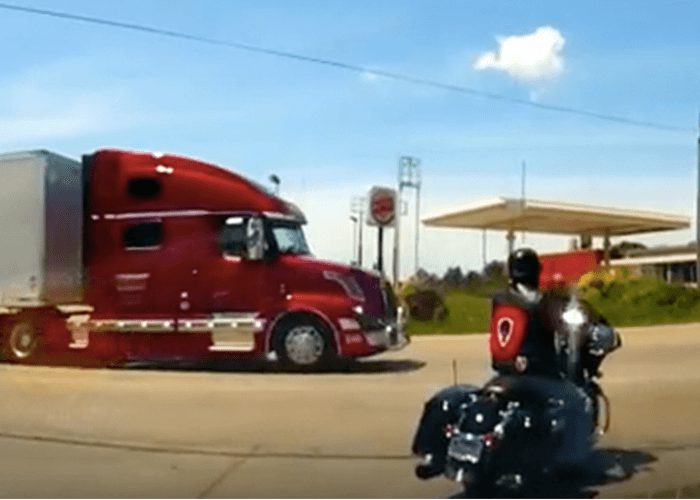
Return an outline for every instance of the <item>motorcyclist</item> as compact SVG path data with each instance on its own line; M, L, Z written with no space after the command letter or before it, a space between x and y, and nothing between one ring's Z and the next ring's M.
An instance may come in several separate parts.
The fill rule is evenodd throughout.
M493 297L490 327L490 347L493 368L499 375L491 384L498 382L510 394L524 400L544 402L561 401L561 411L565 424L561 443L554 462L563 470L576 470L584 463L590 450L590 439L593 429L592 407L584 391L574 383L562 375L560 356L556 346L557 321L567 299L561 292L541 292L539 285L541 266L537 253L528 247L513 251L507 262L509 281L509 288Z

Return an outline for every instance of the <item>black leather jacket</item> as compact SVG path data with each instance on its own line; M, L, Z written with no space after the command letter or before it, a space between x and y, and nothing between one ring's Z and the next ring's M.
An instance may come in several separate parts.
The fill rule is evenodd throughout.
M515 306L525 311L528 321L525 331L525 337L518 354L527 358L527 367L524 372L516 370L513 362L492 363L493 369L500 374L520 374L561 377L562 369L560 357L556 350L555 336L557 331L562 331L562 313L571 299L571 294L565 290L549 290L542 293L535 299L530 298L509 286L507 290L497 293L493 298L493 304L506 304ZM607 320L585 302L579 301L580 306L585 309L590 324L608 324ZM602 360L589 355L586 349L583 349L581 363L587 370L595 372Z

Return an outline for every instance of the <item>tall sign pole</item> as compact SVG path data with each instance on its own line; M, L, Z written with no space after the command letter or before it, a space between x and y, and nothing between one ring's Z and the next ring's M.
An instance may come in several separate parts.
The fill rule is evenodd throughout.
M383 251L384 247L383 240L384 226L378 226L378 240L377 261L377 265L376 267L378 272L382 275L384 275L384 264Z
M378 230L377 269L382 275L384 274L383 255L383 244L384 228L395 226L398 217L397 210L397 195L395 190L390 188L376 186L371 188L368 197L367 225L376 226Z

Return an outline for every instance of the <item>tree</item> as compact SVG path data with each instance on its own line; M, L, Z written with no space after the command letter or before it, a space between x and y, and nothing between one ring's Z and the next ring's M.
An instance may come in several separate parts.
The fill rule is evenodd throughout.
M433 287L438 286L440 282L440 278L436 275L427 271L423 268L419 268L414 276L411 281L416 285L420 286L429 287Z
M610 251L610 258L617 259L626 257L629 252L635 250L643 250L647 248L645 245L635 242L623 241L611 246Z
M471 270L470 270L465 277L464 280L466 286L472 286L482 282L482 278L481 274L475 271Z
M484 267L482 273L483 277L487 280L492 280L501 278L505 277L506 273L505 268L505 263L501 261L492 261Z
M464 281L464 275L462 271L460 266L448 268L442 278L442 282L447 286L456 287L462 286Z

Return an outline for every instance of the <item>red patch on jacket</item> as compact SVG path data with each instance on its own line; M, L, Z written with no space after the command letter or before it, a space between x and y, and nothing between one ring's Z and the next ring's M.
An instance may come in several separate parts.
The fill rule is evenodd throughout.
M496 362L512 361L519 353L525 338L528 320L527 313L522 308L509 304L495 304L493 307L490 326L490 339L489 341L492 360Z

